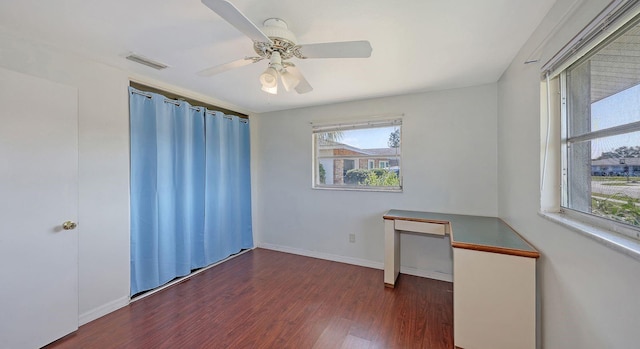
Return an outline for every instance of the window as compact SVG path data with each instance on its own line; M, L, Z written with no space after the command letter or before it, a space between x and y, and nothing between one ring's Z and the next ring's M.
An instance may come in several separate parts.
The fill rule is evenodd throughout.
M560 99L554 104L554 97L549 94L550 112L557 107L560 112L561 138L559 143L561 168L561 185L560 206L570 212L576 211L596 218L595 224L637 238L640 234L640 55L640 19L635 18L623 25L609 37L602 38L589 49L573 58L573 63L566 63L567 67L550 74L547 88L560 90ZM594 223L594 218L584 217L587 222Z
M385 119L350 123L313 125L313 188L319 188L361 190L372 190L401 191L401 119Z

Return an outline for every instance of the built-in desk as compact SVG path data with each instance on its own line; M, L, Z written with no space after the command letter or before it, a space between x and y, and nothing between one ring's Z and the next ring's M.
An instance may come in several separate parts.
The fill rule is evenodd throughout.
M385 245L384 284L388 287L394 287L400 268L400 232L408 232L443 236L449 233L453 252L454 314L454 342L457 347L466 349L483 348L535 348L535 263L540 254L512 229L499 218L399 210L390 210L383 216L385 224Z

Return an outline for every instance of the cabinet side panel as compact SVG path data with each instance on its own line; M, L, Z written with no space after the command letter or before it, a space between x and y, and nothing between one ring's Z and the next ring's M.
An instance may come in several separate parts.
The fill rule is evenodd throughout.
M456 346L467 349L484 348L496 349L527 348L535 349L535 263L537 259L454 248L454 340Z

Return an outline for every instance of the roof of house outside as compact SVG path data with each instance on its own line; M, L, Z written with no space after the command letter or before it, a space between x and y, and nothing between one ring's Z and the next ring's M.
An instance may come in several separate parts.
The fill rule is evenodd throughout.
M361 153L364 155L371 155L392 156L401 154L400 148L377 148L363 149L342 143L330 140L321 139L319 142L319 147L322 149L345 149Z
M382 155L389 156L396 155L400 154L400 148L374 148L372 149L363 149L363 150L372 155Z
M591 165L594 166L617 166L621 165L640 166L640 158L623 158L625 159L617 158L605 158L607 159L593 160L592 159ZM620 160L624 160L625 164L621 164Z

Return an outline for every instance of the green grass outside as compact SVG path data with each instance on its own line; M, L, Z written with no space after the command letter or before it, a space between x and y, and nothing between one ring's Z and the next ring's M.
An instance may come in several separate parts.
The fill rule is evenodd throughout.
M592 181L602 182L606 182L619 181L624 182L628 181L626 176L611 176L613 177L605 176L593 176L591 177ZM628 179L630 181L640 181L640 177L636 176L630 176Z
M640 207L636 205L640 200L623 195L618 194L607 196L600 194L593 194L591 203L592 207L592 213L596 215L636 226L640 226Z
M636 203L640 203L640 199L621 194L613 194L609 195L598 193L592 193L592 197L596 197L596 198L605 200L607 199L611 199L625 201L630 201Z

